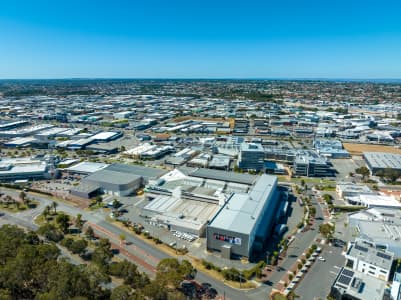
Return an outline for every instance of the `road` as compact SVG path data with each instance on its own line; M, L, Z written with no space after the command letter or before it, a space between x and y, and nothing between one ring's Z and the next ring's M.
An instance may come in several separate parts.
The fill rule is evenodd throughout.
M160 250L148 244L134 235L129 235L122 229L104 220L104 216L96 211L86 211L73 206L64 202L58 201L57 211L62 211L72 216L76 216L77 214L81 214L83 219L92 225L95 232L103 236L107 236L113 244L119 244L119 237L122 233L126 236L126 240L133 245L126 246L125 250L130 254L130 258L135 257L135 261L143 260L154 268L161 259L173 257ZM32 193L27 193L29 197L40 202L37 208L13 214L6 214L0 218L7 222L29 228L33 230L38 229L34 222L34 218L42 212L45 206L50 205L54 201L45 196ZM234 289L198 270L196 278L199 282L210 282L220 295L226 294L226 300L247 299L260 299L260 297L247 297L245 292L240 290ZM4 189L2 190L17 198L20 191ZM267 290L264 296L268 296Z
M140 239L134 235L128 234L122 229L106 221L104 215L97 211L86 211L67 203L58 201L57 210L62 211L72 216L79 214L91 225L96 233L102 236L109 238L114 245L119 245L120 242L119 237L122 233L126 236L126 240L130 245L123 246L123 255L137 263L139 267L146 268L148 272L154 272L158 262L162 259L172 257L166 253ZM209 282L218 291L219 295L225 295L225 299L230 300L236 300L249 299L254 300L263 299L267 299L272 290L272 283L262 284L258 288L247 291L232 288L202 272L198 270L196 278L199 282ZM287 251L288 255L281 266L280 270L273 272L269 279L273 283L278 282L285 273L296 261L298 256L302 254L304 250L312 244L317 234L317 230L309 230L298 235ZM35 217L41 213L46 205L50 205L54 201L48 197L37 194L28 193L29 197L36 200L40 203L37 208L13 214L9 214L5 215L5 220L34 230L37 226L33 224ZM319 224L323 222L323 214L319 206L317 205L316 223L314 227L318 228ZM10 195L18 197L19 191L7 190Z

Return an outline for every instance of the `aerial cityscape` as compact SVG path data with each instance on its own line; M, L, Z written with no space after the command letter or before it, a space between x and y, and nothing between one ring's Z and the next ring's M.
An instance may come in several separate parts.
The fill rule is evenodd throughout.
M79 300L167 300L171 299L268 300L401 300L401 80L399 4L379 5L370 1L358 5L341 0L329 5L314 0L289 4L251 0L246 3L173 1L81 1L59 2L42 0L0 3L0 299Z

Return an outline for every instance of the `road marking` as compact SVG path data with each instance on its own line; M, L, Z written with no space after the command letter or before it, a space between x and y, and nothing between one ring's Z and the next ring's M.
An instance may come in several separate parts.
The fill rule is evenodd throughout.
M137 202L134 206L138 206L140 204L147 199L145 199L145 198Z
M332 271L329 272L336 275L339 273Z
M334 266L335 269L340 269L342 268L338 266Z

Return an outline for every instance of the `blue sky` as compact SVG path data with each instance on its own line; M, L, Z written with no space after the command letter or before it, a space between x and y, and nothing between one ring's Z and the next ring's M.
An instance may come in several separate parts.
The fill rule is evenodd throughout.
M59 0L55 1L33 0L1 0L0 5L0 78L70 78L74 77L109 78L296 78L401 78L401 1L318 0L249 0L245 1L207 0L116 0L110 1L96 0Z

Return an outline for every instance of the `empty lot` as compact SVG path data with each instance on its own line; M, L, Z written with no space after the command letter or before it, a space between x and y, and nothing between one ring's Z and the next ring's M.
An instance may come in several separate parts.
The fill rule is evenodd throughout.
M401 149L397 147L391 146L381 145L369 144L349 143L343 143L344 148L353 155L361 155L363 151L364 152L383 152L401 154Z

